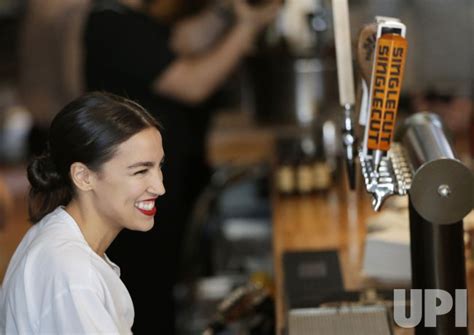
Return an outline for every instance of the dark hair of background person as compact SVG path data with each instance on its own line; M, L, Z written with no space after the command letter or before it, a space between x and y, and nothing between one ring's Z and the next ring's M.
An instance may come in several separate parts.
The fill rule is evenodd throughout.
M74 162L81 162L94 171L98 172L103 164L113 157L118 146L140 131L150 127L156 127L159 131L162 127L145 109L133 101L109 93L93 92L84 95L68 104L55 116L50 127L47 148L43 154L32 159L27 168L27 175L31 186L29 194L29 214L31 223L36 223L46 215L60 205L67 205L74 196L74 190L69 173L70 167Z

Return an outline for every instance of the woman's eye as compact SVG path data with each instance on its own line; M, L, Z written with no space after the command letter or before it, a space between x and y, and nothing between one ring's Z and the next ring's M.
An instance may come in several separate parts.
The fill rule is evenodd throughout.
M134 173L134 175L139 175L147 173L148 170L146 169L142 169L144 170L140 170Z

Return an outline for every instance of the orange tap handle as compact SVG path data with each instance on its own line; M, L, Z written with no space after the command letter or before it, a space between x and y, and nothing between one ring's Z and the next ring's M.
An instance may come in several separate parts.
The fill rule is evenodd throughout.
M403 77L408 44L405 38L396 34L383 34L377 41L375 53L375 59L372 77L372 87L370 107L370 115L367 145L368 149L375 150L389 151L394 131L399 99Z

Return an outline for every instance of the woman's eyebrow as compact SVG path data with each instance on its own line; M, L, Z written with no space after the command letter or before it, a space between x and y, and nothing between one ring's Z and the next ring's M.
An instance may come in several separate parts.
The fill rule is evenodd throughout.
M127 167L127 169L131 169L139 167L151 167L155 166L155 163L150 161L146 161L144 162L138 162L131 165Z

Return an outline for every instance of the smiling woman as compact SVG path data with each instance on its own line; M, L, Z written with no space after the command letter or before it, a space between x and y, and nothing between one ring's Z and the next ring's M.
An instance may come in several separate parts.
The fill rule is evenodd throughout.
M117 234L123 227L131 230L146 231L153 227L153 217L156 211L155 204L156 198L164 193L160 163L163 158L163 150L161 146L161 137L156 128L147 128L134 135L126 141L119 145L112 158L103 164L97 172L91 171L82 163L73 163L71 167L71 177L80 194L84 193L83 202L80 198L66 206L66 211L70 212L78 220L80 226L87 238L86 229L92 225L91 230L97 230L99 221L106 231ZM98 249L97 253L102 254L105 250Z
M29 200L30 219L34 224L23 238L10 262L0 293L0 333L14 334L25 333L33 334L100 333L131 333L134 316L132 300L120 277L120 269L107 258L105 251L123 228L138 231L147 231L152 228L156 211L155 200L165 193L161 166L164 156L159 125L141 106L129 100L109 94L91 93L76 99L58 113L51 125L47 150L43 155L34 159L28 166L28 179L31 185Z

